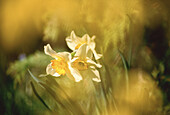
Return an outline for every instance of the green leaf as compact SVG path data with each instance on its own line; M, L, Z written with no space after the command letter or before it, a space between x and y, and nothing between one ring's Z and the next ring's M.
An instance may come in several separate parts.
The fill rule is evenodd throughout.
M37 98L41 101L46 108L51 111L51 110L45 102L40 96L36 90L33 83L31 82L30 82L32 89Z

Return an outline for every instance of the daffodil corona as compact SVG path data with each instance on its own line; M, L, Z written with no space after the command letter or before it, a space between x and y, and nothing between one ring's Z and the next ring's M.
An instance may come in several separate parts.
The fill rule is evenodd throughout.
M65 75L66 71L67 67L68 69L68 64L63 61L65 60L61 60L55 59L56 60L51 60L52 65L51 63L52 68L56 71L54 72L56 72L60 75Z

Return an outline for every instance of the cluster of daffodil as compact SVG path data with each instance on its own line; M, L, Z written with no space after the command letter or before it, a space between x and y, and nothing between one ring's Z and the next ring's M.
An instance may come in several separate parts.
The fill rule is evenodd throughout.
M63 76L65 75L71 79L73 79L77 82L81 81L82 79L88 77L86 76L90 76L94 81L99 82L101 81L99 71L95 68L100 68L103 66L95 62L102 57L101 56L103 55L100 54L97 54L95 50L95 41L94 43L95 36L90 37L87 33L83 37L79 37L75 35L74 30L73 32L72 30L71 35L66 38L66 42L69 48L73 51L72 53L66 52L60 52L56 53L51 47L48 43L45 47L44 45L44 50L45 54L52 56L55 59L50 61L52 62L47 66L46 70L47 74L49 74L56 77Z

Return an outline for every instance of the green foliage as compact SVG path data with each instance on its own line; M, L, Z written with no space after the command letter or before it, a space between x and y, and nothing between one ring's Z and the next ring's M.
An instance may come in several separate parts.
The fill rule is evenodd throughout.
M67 78L63 76L60 76L63 78L60 78L56 79L56 78L51 76L47 76L39 78L35 77L29 70L29 72L33 79L35 85L37 86L37 91L34 91L34 93L40 90L38 90L38 89L43 88L44 92L43 91L43 95L46 94L44 95L50 94L47 96L43 96L45 101L46 101L47 105L43 103L45 103L38 95L38 97L44 105L49 109L56 114L72 114L76 115L81 114L90 114L95 112L97 108L98 107L94 106L96 100L101 100L102 96L101 98L98 93L96 94L93 92L98 89L94 89L94 84L88 79L79 83L75 83L74 81L71 81ZM35 89L32 82L33 89L35 90ZM84 87L83 89L85 83L86 85L85 89ZM48 105L49 105L50 108L48 108ZM100 101L97 103L101 103ZM92 106L93 108L93 109L91 108ZM96 97L97 95L97 99Z
M27 69L31 68L32 69L34 70L37 75L41 73L45 73L45 69L47 65L50 61L51 58L45 55L45 54L41 52L37 52L34 54L29 56L24 58L24 59L16 61L13 63L12 63L8 69L7 74L9 74L13 76L14 78L15 76L15 88L17 84L20 84L21 85L23 81L25 81L27 74Z

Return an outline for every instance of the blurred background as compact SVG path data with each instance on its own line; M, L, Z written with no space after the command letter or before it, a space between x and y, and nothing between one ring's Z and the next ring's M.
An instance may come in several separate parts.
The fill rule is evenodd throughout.
M106 115L142 115L151 114L166 115L170 114L170 27L170 4L169 0L81 0L66 0L62 1L56 0L1 0L0 3L0 114L8 115L15 114L19 115L26 114L56 114L63 115L67 114ZM62 51L72 51L66 46L65 38L70 35L73 29L78 36L82 36L87 33L91 36L96 35L96 51L104 56L99 61L103 66L100 70L102 82L98 84L87 79L82 82L77 84L70 82L67 78L55 79L60 89L56 89L48 84L55 94L61 97L55 104L50 97L51 93L47 94L45 90L36 83L33 80L28 72L28 68L35 76L46 73L45 69L51 58L43 53L45 44L49 43L57 52ZM66 106L67 102L71 103L68 107ZM61 93L61 90L66 93Z

